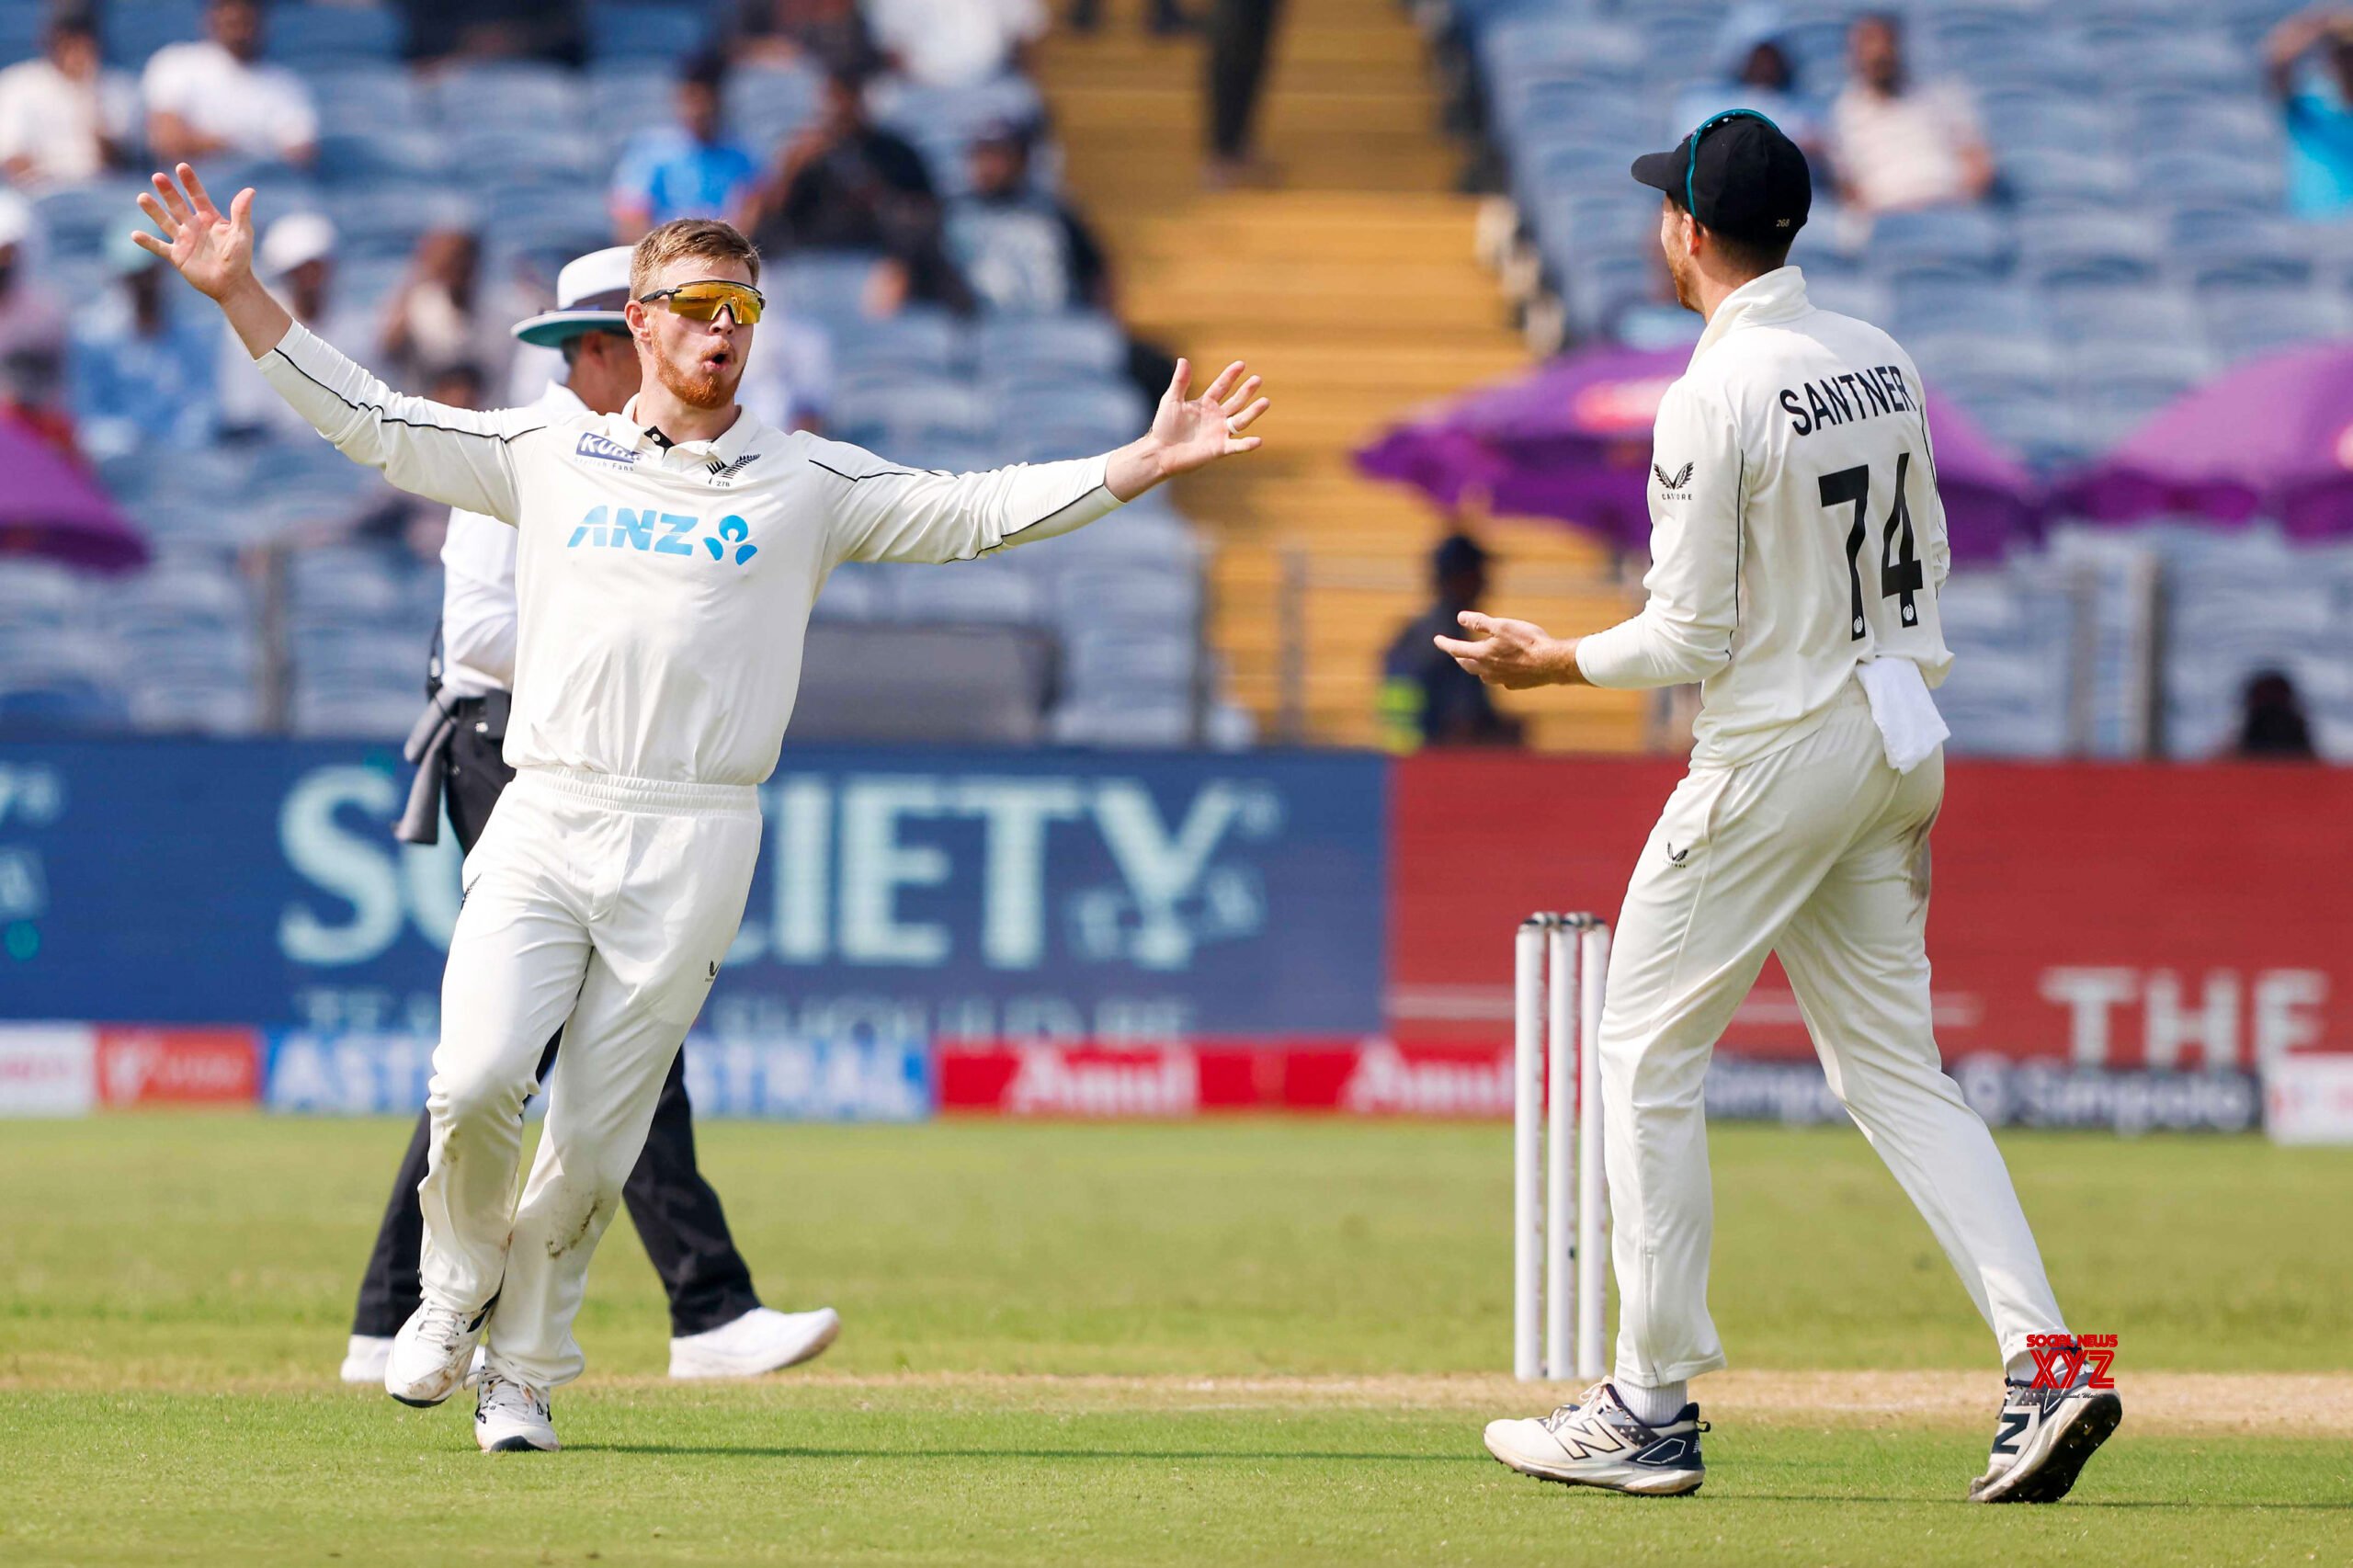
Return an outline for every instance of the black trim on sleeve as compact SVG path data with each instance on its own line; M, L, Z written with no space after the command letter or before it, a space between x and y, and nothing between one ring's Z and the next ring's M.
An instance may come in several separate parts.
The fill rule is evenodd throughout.
M941 473L945 471L913 471L887 469L866 474L850 474L833 468L812 456L804 460L851 483L876 477L896 476L903 477L925 477L933 473Z
M1017 535L1050 522L1074 508L1092 500L1098 490L1108 493L1108 483L1098 483L1078 496L1038 518L1018 528L1007 530L1005 536L1005 542L1010 544ZM1114 494L1114 505L1119 504Z
M508 433L472 429L430 420L421 421L392 415L383 404L356 402L313 375L295 361L279 347L274 347L268 352L280 358L298 374L354 411L374 413L384 422L421 429L430 429L494 440L503 444L551 427L544 424Z

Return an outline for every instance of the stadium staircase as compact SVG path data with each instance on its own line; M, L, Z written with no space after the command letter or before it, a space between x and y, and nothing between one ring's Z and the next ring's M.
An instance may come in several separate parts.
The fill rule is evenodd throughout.
M1066 182L1115 257L1121 313L1139 335L1194 358L1205 377L1238 355L1265 375L1277 402L1262 453L1182 483L1178 503L1205 527L1213 548L1210 634L1233 699L1253 712L1264 740L1376 745L1380 656L1401 625L1427 603L1426 556L1448 520L1418 494L1358 476L1350 449L1421 403L1516 371L1529 360L1494 280L1474 257L1475 199L1452 193L1460 154L1441 132L1422 41L1402 7L1382 0L1290 0L1276 41L1258 139L1276 173L1272 188L1207 191L1200 183L1202 42L1148 38L1124 5L1092 36L1059 31L1041 49L1036 68L1066 153ZM1482 518L1468 525L1500 558L1489 608L1563 629L1595 629L1624 614L1631 598L1597 545L1554 525ZM1506 696L1542 748L1627 752L1644 745L1654 708L1638 695L1576 689Z

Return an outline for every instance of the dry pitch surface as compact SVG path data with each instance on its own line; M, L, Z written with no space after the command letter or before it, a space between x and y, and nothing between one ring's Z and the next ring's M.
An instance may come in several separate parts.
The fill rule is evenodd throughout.
M581 1331L593 1370L558 1399L563 1455L479 1457L459 1409L414 1414L331 1381L356 1267L404 1129L193 1116L0 1129L0 1562L2353 1562L2353 1247L2341 1222L2353 1157L2232 1141L2015 1137L2005 1143L2077 1327L2119 1334L2127 1423L2066 1504L2045 1509L1977 1509L1957 1500L1982 1460L1995 1389L1985 1363L1983 1332L1890 1180L1852 1134L1728 1129L1716 1141L1718 1319L1740 1369L1703 1381L1711 1479L1695 1499L1641 1502L1543 1485L1503 1472L1478 1447L1483 1418L1540 1408L1549 1396L1493 1374L1506 1343L1507 1136L1501 1128L1251 1122L1165 1127L710 1128L706 1157L770 1301L841 1306L846 1338L819 1368L751 1385L678 1387L663 1381L660 1299L624 1225L600 1256Z

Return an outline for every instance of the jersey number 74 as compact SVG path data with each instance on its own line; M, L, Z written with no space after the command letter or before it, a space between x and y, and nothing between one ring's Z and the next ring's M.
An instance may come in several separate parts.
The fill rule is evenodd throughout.
M1924 587L1924 573L1915 552L1915 531L1905 494L1910 453L1897 454L1894 503L1886 518L1881 541L1879 592L1881 597L1898 597L1901 623L1906 628L1917 625L1916 594ZM1859 465L1822 476L1819 484L1821 502L1825 509L1852 505L1853 514L1845 551L1850 587L1849 625L1851 641L1866 636L1865 604L1859 554L1868 538L1870 469Z

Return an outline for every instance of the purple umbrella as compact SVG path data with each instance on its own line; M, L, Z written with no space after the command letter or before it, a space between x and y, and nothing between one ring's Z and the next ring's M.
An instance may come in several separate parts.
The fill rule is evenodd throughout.
M7 477L0 488L0 556L40 556L97 570L120 571L144 564L150 556L145 541L96 482L36 437L5 418L0 418L0 473Z
M2338 538L2353 531L2353 345L2342 342L2298 348L2251 361L2184 395L2156 413L2105 457L2068 482L2063 494L2068 510L2102 521L2121 522L2161 514L2184 514L2233 524L2261 515L2278 517L2288 535Z
M1594 528L1624 547L1642 548L1648 540L1647 488L1652 428L1660 400L1689 363L1687 350L1643 351L1602 347L1573 352L1517 381L1480 390L1424 409L1356 454L1364 472L1412 483L1449 506L1480 491L1501 514L1558 517ZM2035 536L2040 525L2040 500L2027 472L1951 405L1931 393L1927 399L1938 481L1956 560L1997 559L2013 540Z

